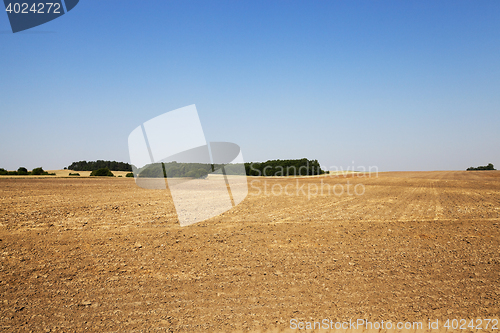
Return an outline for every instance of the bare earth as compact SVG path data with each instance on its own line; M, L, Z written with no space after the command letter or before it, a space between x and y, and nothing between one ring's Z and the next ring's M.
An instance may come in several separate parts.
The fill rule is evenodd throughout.
M13 332L187 332L290 331L290 319L305 323L327 319L333 322L361 319L396 322L417 321L440 320L440 330L446 319L499 319L500 312L500 171L451 172L397 172L361 177L357 174L309 178L249 178L251 192L242 203L220 216L186 227L180 227L168 191L141 189L129 178L0 178L0 331ZM364 195L353 194L355 184L364 184ZM328 192L336 184L337 193L343 188L343 195ZM479 332L499 332L490 327ZM288 195L278 192L287 186Z

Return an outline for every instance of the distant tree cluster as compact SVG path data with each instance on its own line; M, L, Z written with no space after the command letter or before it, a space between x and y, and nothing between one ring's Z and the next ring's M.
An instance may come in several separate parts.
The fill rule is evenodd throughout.
M66 168L66 169L77 171L92 171L106 168L112 171L132 171L132 166L128 163L123 162L111 161L98 160L96 161L84 161L74 162Z
M497 170L493 167L495 166L491 163L490 163L486 166L480 166L473 168L475 167L470 167L466 169L467 171L484 170Z
M2 168L0 168L0 175L55 175L55 173L49 173L45 171L44 171L42 167L35 168L31 171L29 171L24 167L19 167L17 171L8 171Z
M321 168L319 162L316 160L310 160L303 158L304 159L288 160L270 160L260 163L255 162L245 163L245 168L247 176L296 176L319 175L326 173Z
M326 173L321 168L318 160L309 160L304 158L296 160L271 160L259 163L231 164L224 165L220 164L186 163L168 162L170 163L153 163L137 170L136 173L139 177L152 178L183 177L200 178L204 178L210 173L217 172L221 173L223 172L228 175L243 175L243 171L247 176L297 176L320 175Z
M136 171L139 177L154 178L180 177L184 177L201 178L206 177L212 170L213 164L193 163L179 163L175 162L163 163L156 163L150 164Z
M98 169L91 172L90 176L97 176L101 177L103 176L114 177L114 174L107 168L100 168L102 169Z

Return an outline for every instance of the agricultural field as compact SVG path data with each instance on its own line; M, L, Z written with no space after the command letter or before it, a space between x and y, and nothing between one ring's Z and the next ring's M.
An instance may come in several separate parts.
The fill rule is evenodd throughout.
M181 228L168 190L143 189L135 185L133 178L59 178L0 177L0 331L15 332L294 332L290 321L306 323L326 319L336 322L363 319L396 323L439 320L440 330L447 319L499 319L500 313L500 171L438 171L432 172L393 172L373 174L341 174L316 177L249 177L249 194L243 202L222 215ZM499 332L490 326L481 332Z

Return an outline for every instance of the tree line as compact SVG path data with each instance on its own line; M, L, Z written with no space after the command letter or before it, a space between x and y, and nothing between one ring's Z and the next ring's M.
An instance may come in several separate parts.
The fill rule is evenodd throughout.
M490 163L486 166L470 167L465 170L469 171L486 170L497 170L493 167L495 166L491 163Z
M304 158L293 160L269 160L265 162L252 162L241 164L228 164L224 165L220 164L186 163L171 162L167 163L155 163L147 165L145 167L135 170L139 177L152 178L185 177L202 178L213 172L230 175L243 175L243 173L249 176L301 176L320 175L326 173L321 168L318 160L309 160Z
M84 161L74 162L65 169L77 171L92 171L106 168L112 171L132 171L132 166L128 163L123 162L111 161L98 160L96 161Z
M214 171L217 166L216 165L200 163L179 163L175 162L161 163L155 163L147 165L145 167L135 170L139 177L152 178L182 177L202 178L206 177L210 173Z
M230 175L243 175L244 172L247 176L296 176L319 175L326 173L321 168L318 160L309 160L304 158L293 160L269 160L265 162L253 162L241 164L227 164L181 163L175 162L149 164L142 168L135 170L139 177L155 178L178 177L205 178L210 173L224 173ZM92 171L91 176L112 175L111 171L132 171L132 165L124 162L98 160L96 161L84 161L74 162L64 169L79 171ZM10 171L0 168L0 175L52 175L40 168L36 168L29 172L25 167L21 167L16 171ZM128 178L133 174L127 174Z
M55 175L55 173L49 173L46 171L44 171L42 167L35 168L31 171L29 171L24 167L19 167L17 171L8 171L2 168L0 168L0 175Z

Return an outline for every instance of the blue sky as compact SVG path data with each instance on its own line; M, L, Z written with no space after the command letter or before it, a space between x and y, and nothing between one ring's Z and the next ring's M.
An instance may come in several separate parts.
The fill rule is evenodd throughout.
M303 158L317 159L326 167L377 166L380 171L401 170L462 170L468 167L491 163L500 166L500 1L495 1L107 1L82 0L71 12L49 23L15 34L11 32L6 12L0 16L0 167L12 170L20 166L59 169L74 161L99 159L129 161L127 139L131 131L140 124L165 112L196 103L207 141L232 141L240 145L246 161Z

